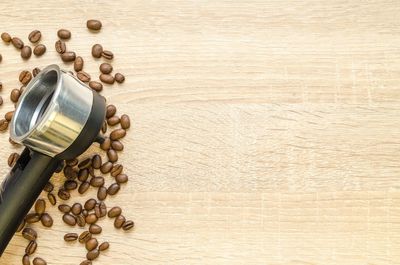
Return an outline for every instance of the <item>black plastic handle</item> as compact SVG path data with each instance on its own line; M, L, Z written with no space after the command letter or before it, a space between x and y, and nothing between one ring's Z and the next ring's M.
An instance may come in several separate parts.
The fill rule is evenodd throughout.
M0 187L0 256L2 255L6 247L26 215L33 205L35 201L52 175L55 171L60 162L60 160L32 151L26 147L20 157L12 169L3 182Z

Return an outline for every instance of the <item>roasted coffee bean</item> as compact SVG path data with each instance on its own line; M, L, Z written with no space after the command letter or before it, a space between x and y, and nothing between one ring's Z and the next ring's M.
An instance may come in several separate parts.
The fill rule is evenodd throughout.
M120 164L117 164L113 165L113 166L110 172L110 173L112 177L116 177L117 175L121 174L123 170L123 166Z
M100 44L96 44L92 46L92 56L96 58L100 58L102 56L103 48Z
M73 158L75 159L70 159L65 161L66 165L71 166L69 167L73 167L77 165L79 161L78 160L77 158Z
M120 189L120 185L118 183L114 183L112 184L108 187L107 192L110 195L115 195Z
M68 180L64 182L64 188L69 191L71 190L75 190L78 186L77 182L73 180Z
M40 215L36 213L30 213L26 215L25 219L27 223L35 223L39 221L40 221Z
M119 229L120 227L121 229L124 224L126 220L124 216L122 215L118 215L120 216L117 216L114 222L114 227Z
M40 44L36 46L35 46L33 50L33 54L36 56L40 56L42 55L46 52L46 48L47 49L45 45L41 44Z
M81 214L80 214L76 216L78 226L80 227L84 227L86 224L85 218L87 218Z
M88 252L86 256L86 257L88 260L92 260L96 259L99 255L100 254L98 250L96 249L93 250Z
M112 141L111 146L115 151L122 151L124 148L124 146L120 141L116 140L117 141Z
M49 192L53 191L54 187L54 186L51 182L47 182L44 188L44 191Z
M89 228L89 231L93 234L100 234L102 231L102 227L98 226L100 225L95 224L91 224Z
M22 259L22 265L30 265L31 263L30 262L29 255L25 254Z
M33 43L37 43L41 38L41 32L39 30L35 30L31 32L28 37L29 41Z
M61 54L61 59L65 62L73 62L75 60L76 56L75 52L67 51L69 52L65 52Z
M82 211L82 207L83 208L81 204L79 203L74 203L71 208L71 212L75 215L79 215Z
M68 233L64 235L64 240L68 242L76 241L78 238L78 234L76 233Z
M104 187L104 186L100 186L102 187L99 187L97 194L97 198L100 200L105 200L107 196L107 188Z
M80 265L92 265L92 261L89 260L85 260L81 262Z
M100 82L94 81L90 81L89 83L89 87L94 90L98 92L102 91L103 87L103 86Z
M99 176L91 178L90 183L91 186L95 187L99 187L104 185L105 181L103 177Z
M4 116L4 117L7 121L11 121L12 117L13 117L14 111L11 111L7 112Z
M95 199L91 198L92 199L88 199L85 203L84 206L84 210L85 209L88 211L93 210L97 202Z
M120 73L116 73L114 77L116 82L119 83L123 83L125 81L125 77L124 75Z
M100 211L100 207L99 203L97 203L94 209L94 212L97 218L98 218L102 217L100 216L101 212Z
M0 95L0 106L3 105L3 99Z
M96 223L98 219L97 216L93 213L92 213L87 216L85 218L86 223L91 224L95 223L95 221Z
M91 165L91 158L87 158L85 159L78 164L78 166L80 169L89 168Z
M20 232L25 226L26 223L24 218L21 223L19 225L17 229L17 232Z
M83 71L81 71L77 73L77 75L78 79L82 81L83 82L89 82L91 78L89 74Z
M1 119L0 122L0 131L3 131L7 129L8 127L8 121L5 119Z
M104 141L100 146L101 149L105 151L109 150L110 149L111 141L109 137L106 137Z
M80 169L78 173L78 177L79 181L84 182L88 179L89 174L89 170L86 168L82 169Z
M130 119L128 115L124 114L121 117L121 121L120 121L122 129L129 129L130 127Z
M125 129L115 129L117 130L113 130L110 135L110 139L113 141L118 140L124 137L125 137L126 133Z
M32 74L35 78L37 75L38 73L39 75L40 70L41 72L40 68L36 67L32 70Z
M49 193L47 195L49 201L53 206L56 205L56 201L57 203L56 198L54 195L55 194Z
M31 75L30 71L25 70L21 72L19 76L19 81L23 84L25 85L29 83L32 78L32 73Z
M102 165L100 169L101 173L106 174L110 172L113 167L113 164L110 162L108 161L106 162Z
M53 219L52 218L48 213L43 213L45 214L42 214L41 218L41 222L43 226L48 227L52 227L53 223Z
M84 61L82 57L81 56L77 56L74 62L74 69L77 73L78 72L82 71L84 65Z
M64 188L60 188L58 192L58 197L63 200L68 200L70 197L70 193L66 190Z
M102 25L101 21L93 19L90 19L89 21L88 19L86 24L88 29L92 30L97 31L101 29Z
M14 47L18 49L22 49L24 47L24 43L21 39L17 37L13 37L11 41Z
M0 92L3 88L3 85L1 81L0 84Z
M107 152L107 156L109 160L109 161L114 163L114 162L118 161L118 155L116 151L112 149L109 149Z
M106 59L111 60L115 57L114 56L112 52L107 50L103 50L102 55L102 57Z
M95 176L94 168L92 166L88 168L89 172L89 175L93 177Z
M8 159L8 165L9 167L13 167L19 158L21 156L17 153L14 153L10 154L10 155Z
M104 120L101 130L103 133L106 133L107 129L107 122L105 121Z
M132 220L128 220L126 221L125 221L122 227L122 229L126 231L131 230L134 226L134 222Z
M100 155L97 154L93 156L92 159L92 167L95 169L100 169L100 168L102 164L102 159Z
M30 46L25 46L21 49L21 53L20 54L23 59L28 59L30 58L32 54L32 50Z
M69 205L65 204L60 204L58 207L59 210L63 213L69 213L71 211L71 207Z
M116 182L120 184L125 183L128 181L128 176L125 174L121 174L115 177Z
M67 213L63 215L63 220L67 225L74 226L76 225L76 220L75 216L72 215L68 213Z
M34 258L33 263L33 265L47 265L47 262L43 259L39 257L35 257L37 258Z
M30 241L36 240L37 238L37 233L34 229L27 227L28 228L24 228L22 232L22 236L26 239Z
M19 89L13 89L10 94L10 100L15 103L17 102L21 94Z
M72 180L76 179L78 174L75 169L71 166L65 166L63 170L63 172L66 178L70 180Z
M37 244L36 241L30 241L25 250L25 254L30 255L31 255L35 252L37 248Z
M119 117L115 115L116 116L113 116L107 119L107 122L109 126L114 126L118 124L119 122L120 124L120 119Z
M55 48L57 52L57 53L62 54L66 52L66 45L64 41L60 40L59 40L55 42Z
M113 84L115 80L113 76L109 74L100 74L99 79L104 83L109 84Z
M68 30L65 29L61 29L57 31L57 36L61 39L70 39L71 37L71 32Z
M104 242L100 244L98 248L100 252L101 251L104 251L108 249L109 247L109 243L108 242Z
M57 167L55 172L58 173L59 173L63 170L65 163L64 161L60 161Z
M107 119L115 115L117 110L115 106L115 105L110 104L110 106L109 104L106 108L106 117Z
M90 183L85 181L86 182L82 182L79 187L78 190L79 194L83 194L89 189L90 185Z
M112 72L113 68L111 64L107 63L102 63L99 67L100 72L104 74L108 74Z
M114 218L120 215L121 215L122 211L122 209L120 207L116 206L112 208L108 211L108 217L110 218Z
M98 214L96 212L96 216L97 214L100 219L100 217L103 217L107 215L107 209L106 205L102 200L98 205L98 209L99 213Z
M35 212L40 215L44 213L46 209L46 204L44 200L42 199L38 199L36 202L34 208L35 206Z
M12 39L10 35L11 34L6 33L8 32L4 32L1 34L1 38L4 42L9 43L10 43Z
M98 242L96 238L92 238L88 240L85 244L86 249L89 251L93 250L93 249L97 248L98 244Z
M92 234L88 231L85 231L81 233L78 239L79 242L81 243L85 243L92 238Z

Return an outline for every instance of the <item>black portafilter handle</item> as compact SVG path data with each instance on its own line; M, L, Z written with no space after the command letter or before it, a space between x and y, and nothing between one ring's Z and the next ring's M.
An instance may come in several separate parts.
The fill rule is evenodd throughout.
M104 121L106 105L104 98L71 75L61 70L55 65L51 65L41 71L28 85L19 100L10 125L10 133L13 140L26 146L13 167L0 186L0 258L21 223L33 205L48 181L63 160L75 158L87 150L94 141L101 142L102 138L99 133Z

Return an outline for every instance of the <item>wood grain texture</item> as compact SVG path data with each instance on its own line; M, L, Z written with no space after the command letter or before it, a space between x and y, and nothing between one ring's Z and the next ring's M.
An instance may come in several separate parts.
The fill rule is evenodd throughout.
M400 167L399 162L400 140L400 33L399 6L397 1L267 1L263 0L169 1L36 1L35 5L19 0L1 2L0 29L25 40L32 29L40 29L48 49L45 56L24 62L14 48L1 43L0 81L5 85L0 94L7 101L0 108L1 115L13 108L7 96L11 89L19 86L17 79L19 71L58 62L64 69L72 69L70 64L62 64L53 48L57 29L63 27L71 29L73 36L66 46L86 59L85 70L97 77L99 61L90 57L90 46L97 42L115 53L114 70L127 76L125 84L106 88L103 94L123 112L131 116L133 126L124 142L126 149L120 157L131 180L116 197L106 201L108 206L122 205L125 215L137 222L135 231L128 233L115 230L108 219L100 221L105 230L99 238L110 241L111 249L94 264L257 264L280 265L391 265L400 264ZM35 225L39 233L37 254L56 265L79 264L86 252L79 244L66 244L62 239L64 233L74 230L64 225L57 210L51 207L50 212L56 221L52 230ZM2 265L19 264L27 242L17 234L0 261ZM15 148L8 145L8 134L0 134L1 154L0 180L8 171L6 159ZM91 34L84 26L88 18L100 18L104 26L99 34ZM76 194L70 203L94 196L92 191L84 197ZM55 176L54 183L60 183L60 176Z

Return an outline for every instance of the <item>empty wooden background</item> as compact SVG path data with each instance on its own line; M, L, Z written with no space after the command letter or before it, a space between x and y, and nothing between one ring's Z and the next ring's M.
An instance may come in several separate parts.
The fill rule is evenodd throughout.
M85 70L97 77L100 61L90 57L90 46L98 42L115 53L114 70L126 74L126 83L105 88L103 95L123 113L131 115L133 126L124 142L126 149L119 157L131 179L117 196L106 201L108 206L121 205L126 216L136 221L136 229L129 233L115 230L108 218L99 222L105 229L99 239L111 242L111 249L93 264L257 264L280 265L379 265L400 264L400 25L400 6L398 1L269 1L265 0L115 1L1 1L0 29L26 41L30 30L41 29L48 50L45 56L24 62L14 48L1 43L0 81L5 85L0 94L6 101L0 108L1 115L12 109L8 95L12 88L19 87L17 79L20 70L57 63L67 70L72 65L62 63L54 50L57 28L71 29L73 36L66 46L86 59ZM62 239L64 233L81 229L71 229L62 223L60 212L54 207L49 210L56 223L51 230L34 224L39 233L37 254L55 265L79 264L86 254L81 244L66 244ZM27 242L17 234L0 261L2 265L19 264ZM17 150L8 143L8 133L1 134L0 179L9 171L6 161L10 152ZM85 21L91 18L101 19L104 26L99 34L91 34L85 27ZM68 204L93 196L93 192L84 196L75 195Z

